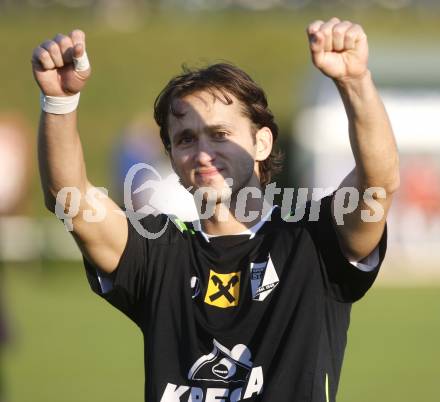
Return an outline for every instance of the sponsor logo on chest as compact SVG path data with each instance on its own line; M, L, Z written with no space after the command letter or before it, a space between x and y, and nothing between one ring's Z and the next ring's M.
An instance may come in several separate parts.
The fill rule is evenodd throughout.
M234 307L239 304L240 290L240 282L241 272L236 272L224 274L219 274L211 269L206 293L204 301L208 304L217 307L223 308Z
M250 350L246 345L240 344L235 345L232 349L228 349L215 339L213 341L213 348L211 352L197 359L188 372L188 381L197 382L198 386L180 385L169 383L166 386L162 395L161 402L175 402L179 401L192 402L198 401L213 402L217 401L230 402L234 402L249 398L260 394L263 388L263 371L261 366L253 367L252 356ZM209 387L203 386L203 382L219 383L219 387Z
M218 273L210 268L208 283L204 299L205 303L215 307L224 308L234 307L239 305L240 295L241 272L235 272L223 274ZM263 302L278 285L280 281L270 255L269 254L268 260L263 262L254 262L250 264L250 274L251 296L252 300ZM194 276L191 279L192 297L194 300L200 292L200 279Z

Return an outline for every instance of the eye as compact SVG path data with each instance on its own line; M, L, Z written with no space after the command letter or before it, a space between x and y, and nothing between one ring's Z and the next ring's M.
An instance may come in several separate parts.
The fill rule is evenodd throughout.
M213 138L217 140L221 140L226 139L229 135L229 133L225 131L215 131L213 134Z
M180 137L178 141L178 145L188 145L193 143L195 138L194 137L193 135L189 134L185 134Z

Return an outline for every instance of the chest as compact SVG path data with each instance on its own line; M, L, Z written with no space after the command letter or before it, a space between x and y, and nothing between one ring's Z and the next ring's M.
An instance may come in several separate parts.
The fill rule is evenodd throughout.
M160 305L164 315L178 317L186 316L187 322L194 322L196 326L213 334L225 334L238 332L251 333L264 321L269 322L290 320L301 316L302 312L311 311L323 292L319 257L315 249L307 236L284 236L261 238L252 243L244 241L226 242L202 246L189 242L179 245L173 250L174 258L168 253L168 262L158 271L156 280L159 284L153 305Z

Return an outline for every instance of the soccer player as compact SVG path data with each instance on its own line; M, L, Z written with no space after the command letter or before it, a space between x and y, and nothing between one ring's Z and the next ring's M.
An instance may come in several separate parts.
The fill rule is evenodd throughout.
M81 195L78 213L72 220L72 233L83 254L88 279L93 290L131 318L143 332L145 352L146 401L228 401L249 400L287 402L335 401L346 342L351 305L362 297L375 280L386 249L385 219L394 193L399 185L398 156L390 123L367 66L368 52L367 38L361 26L334 18L326 22L314 21L307 29L312 59L315 66L334 81L341 95L348 116L350 142L357 165L340 186L357 188L360 200L340 224L335 217L339 210L337 194L322 198L318 218L314 217L316 205L308 204L304 218L288 220L277 207L267 210L259 193L269 182L278 162L273 146L277 136L277 128L263 92L245 72L230 64L216 64L199 70L187 71L171 80L155 101L155 117L172 164L182 183L194 193L205 189L204 206L214 199L212 213L191 224L174 219L169 225L165 215L144 217L140 229L135 218L128 219L108 197L98 200L106 215L97 222L89 222L96 205L88 195L93 187L87 177L77 126L77 107L79 95L91 73L85 53L85 34L77 29L68 36L60 35L34 49L32 61L34 76L42 92L42 112L39 133L39 156L42 184L47 207L54 212L58 192L65 187L75 187Z

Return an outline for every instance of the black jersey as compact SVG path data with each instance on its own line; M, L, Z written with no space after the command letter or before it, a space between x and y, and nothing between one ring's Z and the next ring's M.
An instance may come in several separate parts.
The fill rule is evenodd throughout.
M339 248L330 213L330 196L322 200L319 221L308 221L307 216L299 222L290 223L282 219L279 208L275 208L271 217L252 238L247 235L220 236L207 240L189 224L171 224L166 216L148 217L142 223L151 232L158 232L169 222L162 235L156 239L145 239L130 224L127 245L117 268L111 276L112 289L103 294L94 266L84 261L91 288L132 319L142 330L144 337L146 402L199 401L236 401L243 400L281 402L323 402L335 400L347 337L351 304L362 297L375 280L386 250L386 233L382 238L379 248L380 264L372 272L362 272L348 262Z

